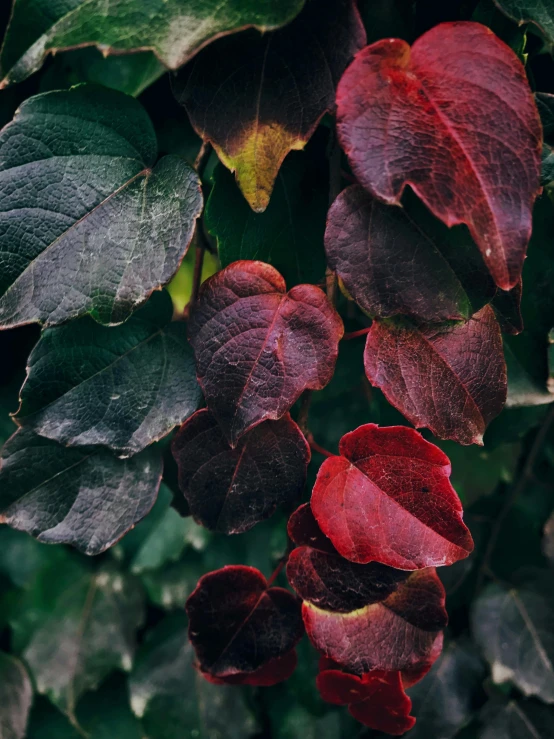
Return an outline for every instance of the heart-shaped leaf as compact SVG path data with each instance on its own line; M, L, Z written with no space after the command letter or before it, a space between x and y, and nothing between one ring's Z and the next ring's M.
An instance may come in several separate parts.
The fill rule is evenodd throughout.
M181 322L171 323L173 308L168 293L154 293L148 303L121 326L109 328L100 325L88 317L43 332L28 361L27 377L20 394L21 404L15 418L20 426L29 427L39 434L71 446L104 445L124 455L135 454L162 437L192 414L200 404L201 392L196 380L194 359L186 337L186 325Z
M454 440L461 444L482 444L483 435L488 424L503 408L507 391L506 367L503 354L500 328L492 307L486 306L465 323L417 326L406 321L375 321L368 333L364 357L365 372L371 384L381 389L389 402L401 412L416 428L427 427L439 438Z
M195 650L199 668L214 677L225 678L242 673L253 673L270 661L288 654L294 647L303 634L299 603L293 595L282 588L268 587L267 581L259 571L251 567L236 565L225 567L202 577L187 602L186 610L189 617L189 636Z
M413 703L404 691L400 672L371 671L360 676L345 673L336 669L328 669L320 672L317 678L317 686L323 699L328 702L340 705L348 705L352 716L367 727L393 735L402 735L415 725L415 718L409 715Z
M531 208L539 190L542 138L540 122L522 64L512 50L481 24L465 22L439 24L418 39L411 49L402 39L385 39L363 49L344 75L337 90L338 136L360 183L384 202L399 204L404 187L409 184L436 216L449 226L466 223L498 287L509 289L518 283L531 230Z
M20 661L8 654L0 652L0 703L1 707L0 718L0 735L6 739L25 739L27 723L32 701L33 690L31 681L23 665Z
M172 450L179 469L179 485L188 502L192 514L196 521L210 529L228 534L244 532L273 514L278 505L293 505L303 490L310 453L309 447L300 430L288 414L277 421L266 421L242 436L234 450L230 447L213 414L206 408L194 414L181 428L173 440Z
M28 532L42 542L71 544L85 554L96 555L108 549L149 512L156 498L162 474L162 461L158 450L150 448L129 459L119 459L107 450L99 448L69 448L51 440L35 435L31 430L23 429L14 434L4 445L0 462L0 520L14 528Z
M410 570L449 564L467 557L473 548L472 538L462 519L462 506L449 480L451 468L449 460L439 448L428 442L415 430L400 426L380 428L374 424L367 424L342 437L339 447L340 455L326 459L318 473L311 500L312 511L322 531L331 541L341 555L352 562L365 563L376 561L399 569Z
M251 26L264 30L275 28L291 20L303 6L304 0L282 0L260 3L252 0L166 0L161 5L125 0L112 0L107 14L104 0L31 0L14 0L12 15L0 57L2 83L0 87L20 81L39 69L47 54L69 48L95 46L108 53L127 53L151 49L168 68L175 69L182 65L199 49L215 37Z
M450 231L414 197L405 197L404 208L392 208L375 199L359 185L351 185L340 194L329 210L325 238L325 247L329 265L342 281L350 296L371 316L387 317L399 314L410 315L421 320L434 321L468 318L494 296L495 287L475 246L465 229Z
M385 600L409 574L377 563L363 565L348 561L339 555L329 540L320 530L308 504L304 504L290 517L288 529L290 538L298 545L290 554L287 564L287 576L291 585L301 598L320 608L340 612L350 612L370 604Z
M493 0L500 10L519 24L531 23L537 26L551 45L554 44L554 8L548 1L542 0Z
M176 271L187 250L202 203L198 177L182 159L169 155L156 162L156 134L143 108L133 99L115 91L86 85L68 91L47 93L26 100L0 135L0 328L36 322L51 326L88 313L103 324L121 323L156 289L167 283Z
M492 667L492 678L497 683L512 682L526 695L535 695L549 703L554 703L554 641L552 637L552 625L554 621L554 602L551 573L546 571L523 571L515 587L510 587L494 583L489 585L480 595L474 605L472 614L473 634Z
M303 603L302 614L307 633L315 648L348 671L360 675L372 670L395 671L411 670L428 664L432 656L436 656L442 637L441 631L447 623L447 615L444 608L445 596L444 589L433 568L415 572L385 600L348 613L341 613L323 610L307 602Z
M254 33L224 39L201 52L193 62L180 73L174 86L176 97L186 108L195 129L204 140L211 142L225 166L235 173L239 187L253 210L261 212L267 207L279 169L286 155L293 149L302 149L312 134L324 113L334 107L335 88L348 63L367 40L354 0L307 0L305 8L293 22L280 31L262 36Z
M240 260L220 271L204 283L189 325L189 336L196 358L198 378L208 405L232 447L236 446L241 435L264 420L276 420L285 414L305 389L321 389L331 380L338 352L338 343L343 334L343 323L322 290L312 285L298 285L287 293L283 278L275 269L261 262Z

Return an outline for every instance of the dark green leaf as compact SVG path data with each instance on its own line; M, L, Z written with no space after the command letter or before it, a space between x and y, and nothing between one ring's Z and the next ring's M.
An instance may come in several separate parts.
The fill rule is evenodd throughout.
M478 707L478 702L482 682L485 676L485 666L470 641L450 642L444 650L441 656L424 679L407 691L413 703L412 712L417 718L417 722L410 734L410 739L450 739L455 736L459 730L471 720Z
M531 23L538 27L544 35L546 39L550 44L554 44L554 6L547 0L494 0L499 9L519 24L527 23Z
M185 736L193 736L202 739L246 739L254 734L257 728L254 718L246 707L240 690L234 687L213 685L207 682L193 666L194 653L189 642L184 614L180 614L167 619L157 626L137 655L136 664L130 679L131 704L136 715L141 719L148 739L181 739Z
M151 124L139 102L116 91L84 85L65 92L52 92L30 98L20 107L12 123L3 129L0 139L0 328L35 322L53 325L89 313L101 323L115 324L123 321L156 289L171 279L187 250L202 203L197 175L182 159L167 155L156 164L156 138Z
M526 701L512 701L503 705L487 704L484 710L483 721L484 725L479 735L479 739L545 739L554 735L554 710L550 707L545 706L536 701L528 700Z
M252 211L226 168L219 164L214 173L214 183L206 208L206 227L217 240L218 252L223 267L235 261L245 259L262 261L271 264L283 275L288 286L304 283L322 283L325 275L325 256L323 246L323 239L328 200L328 177L310 165L306 155L292 154L284 162L276 180L275 187L270 203L263 213L257 214Z
M535 98L543 127L544 142L543 143L541 180L543 185L549 185L554 179L554 95L546 93L536 93Z
M0 652L0 736L4 739L25 739L27 722L32 700L32 687L31 682L22 663L10 655Z
M69 543L88 555L98 554L113 545L136 523L148 513L156 498L162 474L162 462L159 450L152 447L129 459L121 460L106 450L96 448L68 448L24 429L17 432L6 443L2 452L0 474L0 519L14 528L26 531L45 543Z
M301 9L304 0L182 0L166 0L161 4L155 0L111 0L108 13L104 0L58 0L55 4L50 0L15 0L13 13L0 59L3 80L2 85L18 82L40 68L47 54L63 49L95 45L102 51L121 53L151 49L167 67L175 69L183 64L200 48L217 36L251 26L264 30L275 28L291 20Z
M111 671L117 668L129 671L133 663L136 631L143 619L142 592L136 581L113 571L102 571L93 575L85 570L59 593L49 613L38 622L23 655L34 675L38 692L47 695L54 704L73 718L78 700L87 690L94 690Z
M473 634L491 666L494 682L499 684L511 681L527 696L535 695L547 702L554 702L554 576L550 571L530 570L523 573L517 586L511 587L495 583L489 585L480 595L474 605L472 614Z
M187 419L198 407L201 401L201 392L196 379L194 359L186 337L186 325L182 322L171 323L173 308L169 295L165 292L154 294L147 304L122 325L114 328L103 327L88 317L60 327L45 330L29 358L26 379L20 394L21 405L16 417L18 424L39 434L71 446L98 445L106 446L126 456L134 454L169 433L172 428Z

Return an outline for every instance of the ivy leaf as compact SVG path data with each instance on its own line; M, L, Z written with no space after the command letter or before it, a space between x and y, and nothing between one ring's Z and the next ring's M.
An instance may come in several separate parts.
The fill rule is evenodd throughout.
M240 692L233 688L214 685L203 679L198 671L193 667L194 653L187 635L185 616L180 613L166 618L147 635L145 642L138 652L129 683L132 708L137 716L141 718L145 733L151 739L180 739L187 734L206 739L217 737L233 739L246 739L257 733L256 723Z
M554 44L554 9L549 3L542 0L493 0L500 10L520 25L527 23L531 23L538 27L545 37L549 44Z
M214 183L206 206L205 221L207 228L216 239L220 261L223 268L236 260L250 259L259 260L271 264L282 274L288 284L293 285L301 283L322 283L325 275L325 256L323 248L323 236L328 205L328 177L310 164L309 157L305 154L292 154L284 161L275 183L275 187L270 203L264 213L255 214L246 202L226 168L221 165L216 166L213 177Z
M80 575L65 586L56 599L51 610L37 623L32 637L23 654L33 673L39 693L47 695L53 703L70 716L74 717L77 701L87 690L94 690L112 670L118 668L128 671L132 668L136 632L143 620L142 591L136 581L113 571L103 571L93 574L81 567ZM38 588L34 597L41 597Z
M366 36L354 0L328 0L324 4L314 0L307 0L305 8L293 22L281 31L262 36L252 33L222 40L200 53L191 65L181 72L174 86L177 99L186 107L195 130L204 140L212 143L222 163L235 174L238 184L250 206L256 212L263 212L268 205L279 169L286 155L293 149L303 149L324 113L334 108L335 88L343 72L355 53L365 44Z
M415 719L409 715L412 703L404 691L400 672L371 671L360 676L348 674L336 669L325 669L317 676L317 685L323 699L328 702L340 705L348 705L352 716L367 727L393 735L402 735L416 724Z
M312 494L311 507L319 526L343 557L357 563L376 561L399 569L412 570L433 566L447 565L464 558L473 550L472 538L462 519L462 506L449 480L450 462L440 449L427 441L415 430L400 426L381 428L374 424L367 424L343 436L339 445L340 455L326 459L319 471Z
M5 739L25 739L27 723L32 701L33 691L31 681L22 663L10 655L0 652L0 703L2 707L0 717L0 735Z
M347 614L323 610L307 602L303 603L302 614L307 633L316 649L348 671L359 675L374 670L392 671L417 669L436 657L438 645L442 644L442 630L448 621L444 607L445 597L444 589L433 568L413 572L406 581L384 601L372 604Z
M232 447L246 431L267 419L276 420L285 414L305 389L321 389L331 380L338 353L338 343L343 334L343 323L322 290L312 285L297 285L287 293L284 280L274 268L261 262L239 261L230 265L213 276L202 285L199 300L189 322L189 336L196 357L197 375L208 405Z
M278 27L291 20L303 6L303 0L285 0L265 2L262 7L254 0L201 0L169 0L161 6L141 3L137 6L132 0L114 0L107 16L104 0L60 0L53 5L49 0L15 0L10 22L0 57L2 83L0 87L20 81L39 69L48 54L70 48L94 46L107 53L129 53L150 49L169 69L175 69L182 65L199 49L215 37L251 26L263 31Z
M417 718L417 722L410 739L425 739L436 736L442 739L453 739L464 726L469 723L475 714L485 676L485 666L473 644L467 641L449 643L424 680L409 689L408 693L413 703L413 711Z
M196 410L201 403L201 392L196 380L194 359L186 337L186 325L181 322L171 323L173 308L169 295L164 292L154 294L147 304L122 325L114 328L103 327L88 317L63 326L45 330L28 359L27 378L20 392L21 405L15 417L19 425L33 430L38 434L71 446L105 445L125 456L135 454L167 434Z
M273 514L278 505L294 505L304 487L307 467L310 457L310 449L300 430L288 414L277 421L266 421L242 436L235 449L231 448L212 413L204 408L193 415L180 429L172 443L173 453L179 468L179 484L195 520L210 529L228 534L242 533Z
M492 583L483 591L474 604L472 615L473 635L492 667L492 676L495 683L513 682L526 696L536 695L546 702L554 703L554 641L552 637L552 625L554 621L554 599L552 593L552 573L538 570L523 570L515 587Z
M359 185L351 185L340 194L329 210L325 239L325 247L329 265L342 281L349 294L365 312L372 316L387 317L402 313L428 322L468 318L494 296L495 287L471 239L465 230L450 231L439 221L433 218L415 197L407 197L403 208L392 208L375 199Z
M4 446L1 457L0 478L0 520L16 529L26 531L42 542L71 544L84 553L90 555L100 554L114 544L150 510L156 498L161 479L162 461L157 449L148 449L128 460L121 460L106 450L91 448L68 448L24 429L15 433Z
M500 413L506 400L507 382L500 329L492 307L486 306L465 323L417 326L406 321L375 321L368 333L364 357L365 372L371 384L381 389L388 401L404 415L416 428L427 427L439 438L454 440L461 444L482 444L483 435L489 422Z
M492 702L485 707L484 714L484 727L480 734L480 739L519 739L537 739L537 737L545 737L552 736L554 732L554 713L551 708L543 705L537 701L512 700L508 703L498 705Z
M288 528L289 536L297 546L290 554L287 564L287 577L292 587L302 599L320 608L340 612L350 612L370 604L385 600L397 587L399 583L408 578L408 573L393 569L377 563L362 565L347 560L340 556L327 537L321 532L308 504L304 504L297 509L290 518Z
M518 283L531 231L531 208L538 193L542 139L540 122L522 65L517 56L486 27L470 22L439 24L417 40L411 49L402 39L385 39L365 48L345 73L337 90L338 135L358 181L375 196L390 204L399 204L405 185L410 185L432 212L449 226L466 223L497 285L506 291Z
M197 175L181 158L170 155L155 163L157 144L152 125L140 103L116 91L85 85L67 91L47 93L26 100L0 135L0 326L5 328L33 322L55 325L88 313L101 323L112 325L123 322L139 304L173 277L187 249L203 203Z
M244 673L253 673L272 660L282 657L292 650L303 634L302 621L298 602L291 593L281 588L269 587L263 575L255 568L239 565L225 567L202 577L196 589L188 599L186 609L190 620L189 635L201 671L214 677L225 678Z
M554 179L554 95L546 93L535 93L535 100L543 128L544 140L542 154L542 160L541 181L543 185L549 185ZM554 13L553 15L553 34L554 32Z

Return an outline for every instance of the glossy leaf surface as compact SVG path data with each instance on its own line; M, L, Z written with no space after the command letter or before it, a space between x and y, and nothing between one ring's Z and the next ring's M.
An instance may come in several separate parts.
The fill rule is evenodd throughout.
M506 371L500 329L492 307L486 306L466 323L416 326L405 321L375 321L367 337L364 361L366 374L371 384L381 389L389 402L393 405L417 428L428 427L438 438L451 439L462 444L481 443L488 423L500 413L506 399L507 387Z
M32 702L33 688L30 679L24 666L19 660L4 652L0 652L0 705L2 706L0 716L0 735L6 739L25 739L28 716Z
M433 568L413 573L392 595L385 600L345 614L323 610L305 602L302 607L302 613L307 633L315 648L348 671L359 675L372 670L399 671L416 669L436 658L437 646L442 644L442 630L448 621L444 607L445 592Z
M189 636L194 648L200 669L216 677L224 678L241 673L253 673L268 662L286 654L294 647L303 634L299 603L289 591L274 587L268 588L267 582L259 571L251 567L238 565L225 567L202 577L187 603L187 613L190 619Z
M550 572L537 570L522 572L518 586L510 588L495 583L488 585L475 602L473 609L472 620L474 636L492 667L494 682L501 683L511 681L527 696L534 695L549 703L554 703L554 643L552 626L554 622L554 599L551 585L552 577Z
M288 529L290 538L299 546L290 553L287 565L287 576L292 587L302 599L320 608L340 612L350 612L367 605L385 600L409 574L377 563L362 565L347 560L340 556L326 536L321 532L308 504L304 504L290 517Z
M445 454L437 447L424 440L418 432L405 427L380 428L374 424L367 424L344 436L339 445L340 456L328 458L320 468L312 494L311 507L318 524L342 556L354 562L363 563L375 561L397 568L407 570L450 564L467 556L474 549L471 535L462 520L462 506L449 480L450 464Z
M407 198L403 208L392 208L374 198L359 185L353 185L342 191L329 210L325 239L325 247L329 265L337 274L352 297L365 312L372 316L387 317L399 314L409 315L421 320L434 321L468 318L494 295L494 285L468 233L461 229L450 231L429 213L415 197Z
M554 44L554 9L548 1L540 0L493 0L499 9L519 24L531 23L537 26L550 44Z
M406 42L396 39L385 39L365 48L356 58L343 77L337 91L339 138L359 182L377 197L390 204L398 204L405 186L409 184L434 213L449 226L466 223L497 285L505 290L513 287L519 279L531 230L531 208L538 193L542 139L539 117L520 62L516 55L487 28L477 23L444 23L433 28L418 39L411 49Z
M103 327L88 317L63 326L46 330L29 357L26 380L20 394L21 404L15 419L19 425L30 428L39 434L71 446L102 445L126 455L134 454L167 434L175 426L181 423L197 409L201 401L201 392L197 382L193 355L187 340L185 323L171 321L173 309L168 293L154 293L147 304L122 325L114 328Z
M54 325L88 313L103 324L119 324L156 289L170 281L187 250L202 203L197 175L182 159L169 155L155 163L157 151L155 131L143 108L136 101L120 93L93 86L81 86L66 92L52 92L30 98L19 108L14 119L0 133L0 327L10 327L32 322Z
M209 529L229 534L247 531L260 521L272 515L279 504L293 505L303 490L310 453L308 445L300 430L288 414L277 421L266 421L242 436L235 448L231 448L211 412L204 409L199 411L182 426L172 442L173 453L179 468L179 484L195 519Z
M343 323L322 290L312 285L299 285L286 292L284 280L274 268L257 261L238 261L222 270L204 283L189 325L189 336L196 357L197 375L208 405L231 445L235 447L240 436L254 426L267 419L275 420L284 415L305 389L322 389L332 377L338 352L338 342L343 334Z
M317 678L317 685L323 699L328 702L340 705L348 705L350 713L363 724L375 730L394 735L401 735L413 727L416 720L410 715L411 701L404 691L400 673L376 671L365 673L361 677L331 669L322 671Z
M279 169L286 155L293 149L302 149L325 112L334 108L335 88L344 70L356 52L364 45L366 37L354 0L326 0L325 4L314 0L307 0L305 8L293 22L280 31L262 36L251 34L224 39L200 53L189 68L184 69L174 86L177 98L186 108L196 132L214 146L220 159L236 176L238 184L253 210L261 213L267 207Z
M96 555L108 549L149 512L156 498L162 474L162 461L158 450L148 449L130 459L120 460L107 450L91 448L68 448L24 429L15 433L6 443L2 451L0 471L0 520L14 528L28 532L42 542L71 544L85 554Z
M0 57L2 86L20 81L40 68L46 55L65 48L96 46L103 51L114 53L127 53L151 49L168 68L175 69L183 64L199 49L215 37L250 26L265 30L277 27L291 20L302 7L304 0L266 0L259 2L252 0L199 0L169 0L161 5L154 0L143 0L137 5L131 0L114 0L107 15L103 0L60 0L54 4L46 0L15 0L11 21Z

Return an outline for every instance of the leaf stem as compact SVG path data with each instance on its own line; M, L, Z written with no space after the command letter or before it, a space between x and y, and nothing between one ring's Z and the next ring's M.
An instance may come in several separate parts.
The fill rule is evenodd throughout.
M287 547L285 552L278 562L276 567L271 575L267 581L267 590L271 587L287 563L291 552L293 551L294 545L290 538L287 538Z
M371 327L366 327L366 328L358 330L353 332L345 333L342 338L342 340L348 340L367 335L371 329Z
M306 438L312 450L321 454L326 457L331 457L335 456L330 452L316 442L311 432L307 430Z
M337 141L336 132L331 130L328 150L329 172L329 205L330 207L341 191L342 178L341 167L341 151ZM336 301L337 281L335 273L328 267L326 270L326 291L328 299L334 306Z
M309 411L312 395L313 390L306 390L302 395L300 402L300 407L297 420L297 424L304 435L306 435L308 431L307 426Z
M206 244L201 215L196 224L195 235L195 261L191 297L186 311L190 315L191 310L197 302L200 287L202 280L202 273ZM194 167L202 183L205 168L211 153L211 144L208 142L203 142L194 163Z

